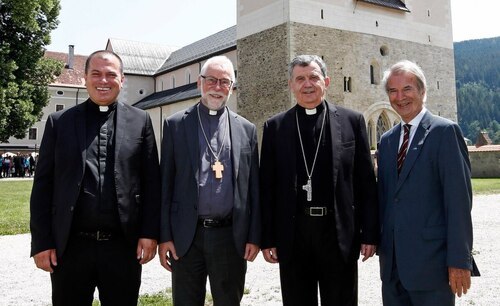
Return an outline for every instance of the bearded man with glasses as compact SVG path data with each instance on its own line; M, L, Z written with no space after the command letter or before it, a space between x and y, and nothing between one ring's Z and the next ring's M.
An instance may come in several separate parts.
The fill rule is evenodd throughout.
M161 156L162 198L159 254L162 266L172 273L173 305L204 305L206 290L206 281L208 275L214 305L239 305L243 294L247 261L253 261L258 254L261 234L258 181L258 151L256 126L227 108L226 104L232 92L232 86L235 78L233 65L227 57L219 56L210 59L203 65L197 83L201 93L200 102L184 111L178 112L164 121Z

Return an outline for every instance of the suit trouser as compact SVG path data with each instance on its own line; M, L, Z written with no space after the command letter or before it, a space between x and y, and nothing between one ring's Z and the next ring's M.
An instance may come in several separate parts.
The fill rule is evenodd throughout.
M283 302L284 306L307 306L318 305L318 284L320 293L321 305L357 305L357 261L345 262L339 249L333 217L322 217L298 216L292 257L291 261L284 263L280 262L280 274Z
M217 228L205 228L199 225L197 228L194 240L190 248L186 254L178 260L172 260L172 281L173 299L174 305L183 306L203 306L205 300L207 275L209 277L211 293L214 301L214 306L232 306L239 305L243 295L246 269L247 265L245 260L238 254L234 244L233 231L232 226Z
M455 305L455 297L448 284L443 284L443 286L434 290L423 290L419 291L415 290L407 290L401 282L398 271L395 254L393 254L393 262L390 281L382 282L382 292L383 304L389 306L447 306Z
M133 247L123 238L105 241L99 241L78 237L71 237L65 252L51 275L52 287L52 301L54 306L79 305L92 305L95 288L98 287L101 305L137 305L138 296L141 279L141 266L136 258L135 247Z

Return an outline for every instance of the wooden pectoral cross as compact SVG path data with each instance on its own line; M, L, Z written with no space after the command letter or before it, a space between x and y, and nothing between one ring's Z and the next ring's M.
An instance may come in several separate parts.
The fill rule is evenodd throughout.
M218 161L214 161L216 162L212 165L212 170L215 172L215 176L217 179L221 179L223 177L222 172L223 170L224 172L224 166Z
M302 189L306 191L307 193L307 201L312 201L312 180L310 179L308 179L307 184L302 186Z

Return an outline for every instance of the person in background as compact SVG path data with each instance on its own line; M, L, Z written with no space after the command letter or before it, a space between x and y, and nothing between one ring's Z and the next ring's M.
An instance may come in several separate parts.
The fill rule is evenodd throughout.
M51 114L48 118L40 149L30 202L31 254L37 267L50 273L52 284L52 305L92 305L94 290L98 288L100 301L104 305L137 305L141 276L141 267L155 256L159 233L160 187L159 165L157 147L150 117L146 112L116 100L124 83L123 64L119 56L110 51L103 50L92 53L88 58L85 67L85 82L90 98L84 102L69 109Z

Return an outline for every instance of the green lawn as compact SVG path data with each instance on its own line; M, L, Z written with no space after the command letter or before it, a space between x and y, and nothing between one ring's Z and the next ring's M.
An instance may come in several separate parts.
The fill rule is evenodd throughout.
M472 179L472 185L474 194L496 194L500 193L500 178L485 178L481 179L477 178L478 179Z
M29 199L33 182L34 181L29 179L16 181L7 181L3 179L0 179L0 235L8 235L25 233L29 233Z

